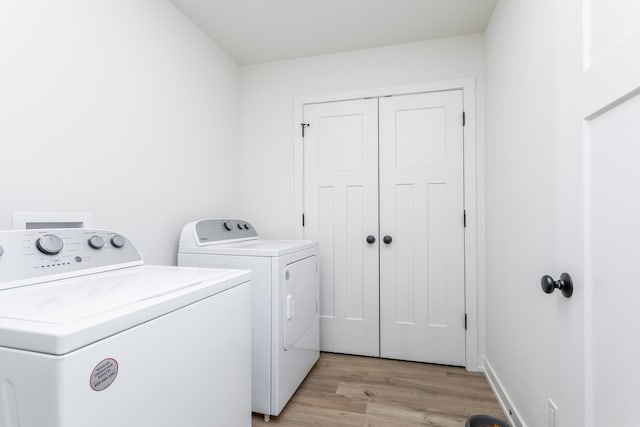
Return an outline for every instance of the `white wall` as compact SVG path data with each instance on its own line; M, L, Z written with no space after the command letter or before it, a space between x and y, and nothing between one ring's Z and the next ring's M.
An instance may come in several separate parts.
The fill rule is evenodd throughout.
M487 359L524 422L531 427L547 426L547 398L552 397L554 360L556 356L555 328L557 295L544 295L539 286L541 275L555 273L556 239L556 124L554 18L554 0L528 1L499 1L486 32L486 267Z
M236 181L239 161L236 140L238 109L238 66L167 0L66 0L54 1L40 0L27 2L7 1L0 3L0 229L10 228L12 211L69 211L92 212L95 226L119 230L137 243L149 263L175 264L177 237L183 224L198 217L234 214L237 202Z
M483 35L473 35L312 57L241 67L241 120L243 124L241 136L243 169L241 215L253 222L260 233L268 237L293 238L295 225L294 210L294 133L301 130L294 123L294 97L316 95L336 92L477 77L477 105L483 105ZM481 127L483 110L479 107L478 123ZM478 129L480 145L483 128Z

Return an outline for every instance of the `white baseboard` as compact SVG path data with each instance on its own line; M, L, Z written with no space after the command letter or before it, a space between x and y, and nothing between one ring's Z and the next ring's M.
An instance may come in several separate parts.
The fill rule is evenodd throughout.
M507 392L492 367L491 363L485 358L484 361L484 370L485 376L498 400L498 401L510 424L514 427L528 427L522 420L521 416L515 407Z

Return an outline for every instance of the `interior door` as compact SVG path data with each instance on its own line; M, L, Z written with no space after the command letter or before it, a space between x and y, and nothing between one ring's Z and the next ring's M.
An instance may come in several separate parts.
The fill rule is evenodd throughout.
M634 425L637 421L638 385L640 381L640 370L636 368L640 355L640 341L632 337L638 337L638 323L635 314L640 297L640 288L637 284L638 246L640 231L637 224L640 216L640 169L637 164L640 157L640 136L637 125L640 114L640 62L637 57L640 50L640 2L615 0L591 0L586 2L585 49L588 53L585 63L584 84L584 139L587 155L585 163L586 177L586 208L588 215L585 225L586 261L585 289L586 293L586 344L587 426L614 425Z
M378 105L377 98L305 105L303 114L306 124L304 142L304 195L305 213L304 238L320 241L320 346L323 351L379 356L379 320L378 229Z
M464 269L463 129L463 117L462 90L380 98L380 232L382 240L380 250L380 315L381 357L465 366Z
M562 83L559 87L559 109L562 119L559 124L557 173L559 181L558 204L559 257L558 266L574 275L575 291L571 299L561 298L558 303L558 361L556 394L559 400L558 426L628 426L637 424L640 345L636 312L640 295L637 277L640 206L640 166L640 138L637 125L640 112L640 2L621 0L572 0L558 5L559 60Z

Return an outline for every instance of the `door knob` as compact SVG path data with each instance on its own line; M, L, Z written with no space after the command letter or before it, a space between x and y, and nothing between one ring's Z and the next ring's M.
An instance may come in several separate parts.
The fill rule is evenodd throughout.
M386 236L384 236L383 241L386 244L390 244L392 241L392 237L388 235Z
M375 236L371 235L369 235L368 237L367 235L366 242L369 244L374 244L376 240Z
M550 275L546 275L541 278L541 287L544 292L550 294L556 289L560 290L564 296L568 298L572 296L573 290L573 284L571 276L567 273L562 273L559 280L555 281Z

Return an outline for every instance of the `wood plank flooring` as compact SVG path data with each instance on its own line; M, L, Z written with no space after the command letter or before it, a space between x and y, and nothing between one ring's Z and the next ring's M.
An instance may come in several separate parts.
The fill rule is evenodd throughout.
M463 368L327 353L322 353L319 360L281 414L265 424L261 415L253 414L252 426L278 426L282 427L301 426L365 426L369 427L386 426L400 427L421 426L462 427L470 415L481 413L506 419L499 406L483 374L468 372Z

